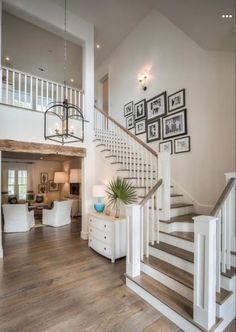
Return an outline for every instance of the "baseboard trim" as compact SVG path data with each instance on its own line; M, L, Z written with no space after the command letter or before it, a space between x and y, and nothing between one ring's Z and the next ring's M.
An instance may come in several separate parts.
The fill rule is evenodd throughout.
M88 232L81 231L81 239L86 240L88 240Z

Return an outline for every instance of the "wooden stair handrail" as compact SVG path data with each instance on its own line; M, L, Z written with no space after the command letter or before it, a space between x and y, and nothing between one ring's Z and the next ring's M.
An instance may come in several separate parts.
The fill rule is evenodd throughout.
M142 208L145 205L146 203L152 196L162 184L163 182L162 178L161 180L160 178L158 181L153 187L142 200L139 204Z
M218 200L217 201L213 209L210 214L212 216L217 216L218 213L222 206L226 200L230 192L235 185L235 178L230 178L230 179L227 184Z
M100 112L108 119L116 125L121 129L124 131L137 142L140 144L150 152L156 157L158 158L158 153L150 147L140 139L138 138L114 119L96 106L93 107Z

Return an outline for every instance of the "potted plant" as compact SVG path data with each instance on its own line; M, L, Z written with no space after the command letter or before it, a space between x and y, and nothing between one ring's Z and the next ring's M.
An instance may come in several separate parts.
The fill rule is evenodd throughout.
M120 213L120 208L121 204L125 204L123 205L130 204L136 202L137 198L137 196L135 190L130 183L126 180L119 177L112 179L108 185L106 191L108 195L108 200L107 207L112 206L115 210L115 217L119 219Z

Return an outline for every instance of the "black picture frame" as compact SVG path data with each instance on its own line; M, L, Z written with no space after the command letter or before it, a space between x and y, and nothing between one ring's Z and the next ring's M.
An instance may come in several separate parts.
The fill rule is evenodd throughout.
M41 172L40 175L40 183L43 184L47 184L48 182L48 173L46 172Z
M167 140L169 141L164 141L159 143L159 150L160 154L162 152L169 152L172 156L173 152L173 147L172 140ZM169 150L165 148L162 149L161 147L166 145L169 145Z
M146 117L146 99L144 99L134 104L134 117L135 121L142 119Z
M48 183L49 192L55 192L59 191L59 184L54 182L53 180L49 180Z
M130 102L124 105L124 116L126 117L131 114L133 114L133 101Z
M185 107L186 98L185 97L185 89L182 89L168 96L168 113L171 112L178 110Z
M153 121L167 114L167 95L166 91L165 91L160 94L150 99L146 102L146 108L147 120L149 121Z
M80 188L80 187L79 183L70 183L70 195L74 195L79 196Z
M46 183L47 184L43 183L44 184L40 183L42 184L38 184L38 193L39 193L43 194L48 192L48 184Z
M181 153L190 152L191 150L191 145L190 136L186 136L184 137L178 138L174 140L174 153L177 154ZM180 148L178 147L177 146L178 143L182 143L180 142L183 141L185 140L185 144L186 142L187 144L186 143L184 148L184 146Z
M162 132L163 140L187 134L187 111L188 110L184 109L182 110L174 113L170 115L168 115L162 118Z
M129 115L131 116L126 117L126 128L129 130L134 128L134 115Z
M146 119L141 119L143 120L140 120L136 122L135 123L135 135L139 135L145 133L146 133ZM139 128L140 125L143 128Z
M147 122L146 131L146 135L147 141L148 143L156 141L161 139L161 128L160 119L157 120L152 122Z

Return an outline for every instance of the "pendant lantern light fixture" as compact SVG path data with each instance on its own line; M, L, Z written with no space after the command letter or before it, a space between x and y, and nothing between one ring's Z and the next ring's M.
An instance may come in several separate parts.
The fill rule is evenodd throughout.
M45 140L50 140L64 144L76 142L84 142L84 119L82 111L77 105L72 104L68 102L67 95L66 71L67 61L67 42L66 38L67 28L67 0L65 0L64 33L64 83L63 92L62 96L64 100L49 103L44 114L44 134Z

